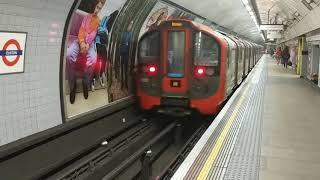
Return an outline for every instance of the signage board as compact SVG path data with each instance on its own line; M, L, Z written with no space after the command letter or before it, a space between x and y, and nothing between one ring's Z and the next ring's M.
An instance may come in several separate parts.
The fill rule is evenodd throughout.
M267 39L277 39L282 37L280 32L278 31L267 31Z
M2 74L19 73L24 72L25 56L26 43L27 33L23 32L1 32L0 30L0 74Z
M279 30L277 31L281 30L284 30L284 25L280 24L281 25L275 24L262 24L264 25L260 25L260 30Z
M308 37L305 39L309 42L314 41L320 41L320 35L315 35L313 36Z

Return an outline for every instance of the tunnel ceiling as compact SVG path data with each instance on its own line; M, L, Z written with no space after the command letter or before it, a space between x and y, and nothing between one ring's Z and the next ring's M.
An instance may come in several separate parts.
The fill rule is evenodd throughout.
M304 0L252 0L256 2L262 24L282 24L282 23L289 26L294 24L298 22L304 17L307 15L310 10L318 5L319 5L320 0L305 0L305 3L301 2ZM311 5L308 7L306 6Z
M253 40L257 42L263 42L260 32L243 4L241 0L203 0L199 1L191 0L171 0L171 1L180 5L208 19L222 26Z

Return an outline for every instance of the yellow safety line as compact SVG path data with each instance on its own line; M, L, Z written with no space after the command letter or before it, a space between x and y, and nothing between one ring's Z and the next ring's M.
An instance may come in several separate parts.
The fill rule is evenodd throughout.
M217 140L209 156L199 174L197 178L197 180L202 180L206 179L210 171L210 170L214 163L218 155L220 150L222 147L223 143L226 138L227 134L229 131L231 127L231 126L235 120L241 104L244 99L244 97L246 96L242 95L239 100L235 108L227 122L227 123L224 128ZM246 94L246 92L249 86L249 83L248 85L242 94Z

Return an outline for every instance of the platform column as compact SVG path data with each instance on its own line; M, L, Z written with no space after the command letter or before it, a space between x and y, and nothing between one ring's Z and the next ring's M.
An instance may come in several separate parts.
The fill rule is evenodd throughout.
M306 37L305 36L301 36L299 40L299 44L298 57L297 74L301 76L299 77L306 77L307 75L307 69L308 53L306 41Z

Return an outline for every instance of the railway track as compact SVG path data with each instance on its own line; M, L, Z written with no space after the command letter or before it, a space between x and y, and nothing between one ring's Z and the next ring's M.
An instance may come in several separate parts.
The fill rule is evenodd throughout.
M47 134L37 137L30 143L24 143L25 139L15 148L0 148L0 169L1 179L12 179L17 180L24 179L60 179L64 180L87 179L93 180L97 179L147 179L164 177L174 170L173 165L178 166L178 161L182 158L187 149L192 147L192 142L196 142L196 138L190 138L197 131L199 136L202 131L198 130L202 123L194 123L195 119L188 121L167 116L151 115L142 114L132 106L128 106L107 114L96 115L90 120L83 120L81 124L58 127Z
M165 120L162 116L157 118L141 119L140 122L118 133L114 136L104 140L99 143L94 149L87 153L81 156L78 156L73 162L61 167L54 172L41 177L41 179L91 179L100 179L104 177L108 172L114 172L114 168L122 164L126 161L126 157L128 156L138 148L151 137L158 133L165 124Z
M154 141L153 145L148 144L140 149L139 153L137 153L140 158L133 160L129 163L123 162L127 164L123 170L119 171L117 176L105 176L103 180L110 179L122 180L129 179L137 180L162 179L169 179L172 174L184 159L207 128L210 123L209 119L204 121L203 119L190 119L180 118L182 119L177 119L165 129L163 130L161 137Z
M134 108L133 103L129 101L130 102L119 103L112 108L102 110L90 115L82 117L69 123L64 124L34 135L9 144L0 148L0 169L1 179L15 180L38 179L43 179L43 177L47 177L63 167L67 167L71 163L83 156L97 149L104 140L118 136L119 132L123 132L140 123L143 118L139 111Z

